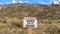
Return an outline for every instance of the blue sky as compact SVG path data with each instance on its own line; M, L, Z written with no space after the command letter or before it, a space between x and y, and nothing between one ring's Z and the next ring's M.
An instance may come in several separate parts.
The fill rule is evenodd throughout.
M35 3L38 4L47 4L53 0L16 0L14 1L19 2L20 1L24 3L25 2L33 4ZM0 4L8 4L12 3L13 0L0 0Z

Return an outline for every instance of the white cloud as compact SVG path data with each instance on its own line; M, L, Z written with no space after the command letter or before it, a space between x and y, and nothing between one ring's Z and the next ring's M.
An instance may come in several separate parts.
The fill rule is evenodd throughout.
M19 1L19 3L23 3L25 2Z
M42 4L46 4L46 2L39 2Z
M56 1L54 1L54 4L58 4L58 2Z
M51 0L54 1L58 1L56 0Z
M60 0L52 0L50 1L55 3L53 4L58 4L60 1Z
M26 1L22 2L24 1L19 1L19 3L29 3L29 1Z

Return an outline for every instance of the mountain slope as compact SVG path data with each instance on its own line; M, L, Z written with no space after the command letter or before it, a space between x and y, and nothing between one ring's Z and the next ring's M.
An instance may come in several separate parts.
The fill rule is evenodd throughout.
M37 17L38 22L37 23L38 27L36 28L32 28L33 30L33 32L31 33L36 34L55 34L53 33L58 34L60 34L60 6L58 5L59 6L55 5L50 5L49 7L49 5L35 4L19 3L16 3L14 4L0 5L0 34L27 34L27 30L28 28L23 27L23 18L27 16L33 16Z
M0 10L1 13L0 16L4 15L5 16L10 17L8 16L13 17L19 17L32 16L37 16L39 18L43 18L41 19L46 18L55 19L59 19L60 18L59 14L60 16L60 6L52 6L44 5L34 4L36 5L32 4L21 4L17 3L19 4L12 4L4 6L3 6L2 10Z

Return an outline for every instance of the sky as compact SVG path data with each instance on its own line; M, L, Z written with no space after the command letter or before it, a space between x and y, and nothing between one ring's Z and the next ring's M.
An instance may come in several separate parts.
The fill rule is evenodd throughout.
M14 0L17 2L25 3L36 4L47 4L53 0ZM0 4L8 4L12 3L13 0L0 0Z

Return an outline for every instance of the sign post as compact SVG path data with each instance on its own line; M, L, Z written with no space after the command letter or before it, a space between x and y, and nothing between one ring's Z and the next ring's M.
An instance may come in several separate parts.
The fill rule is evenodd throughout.
M32 34L32 28L28 28L27 30L28 34Z
M23 23L23 27L28 27L27 32L29 33L27 34L32 34L32 28L37 27L37 18L35 17L24 17Z

